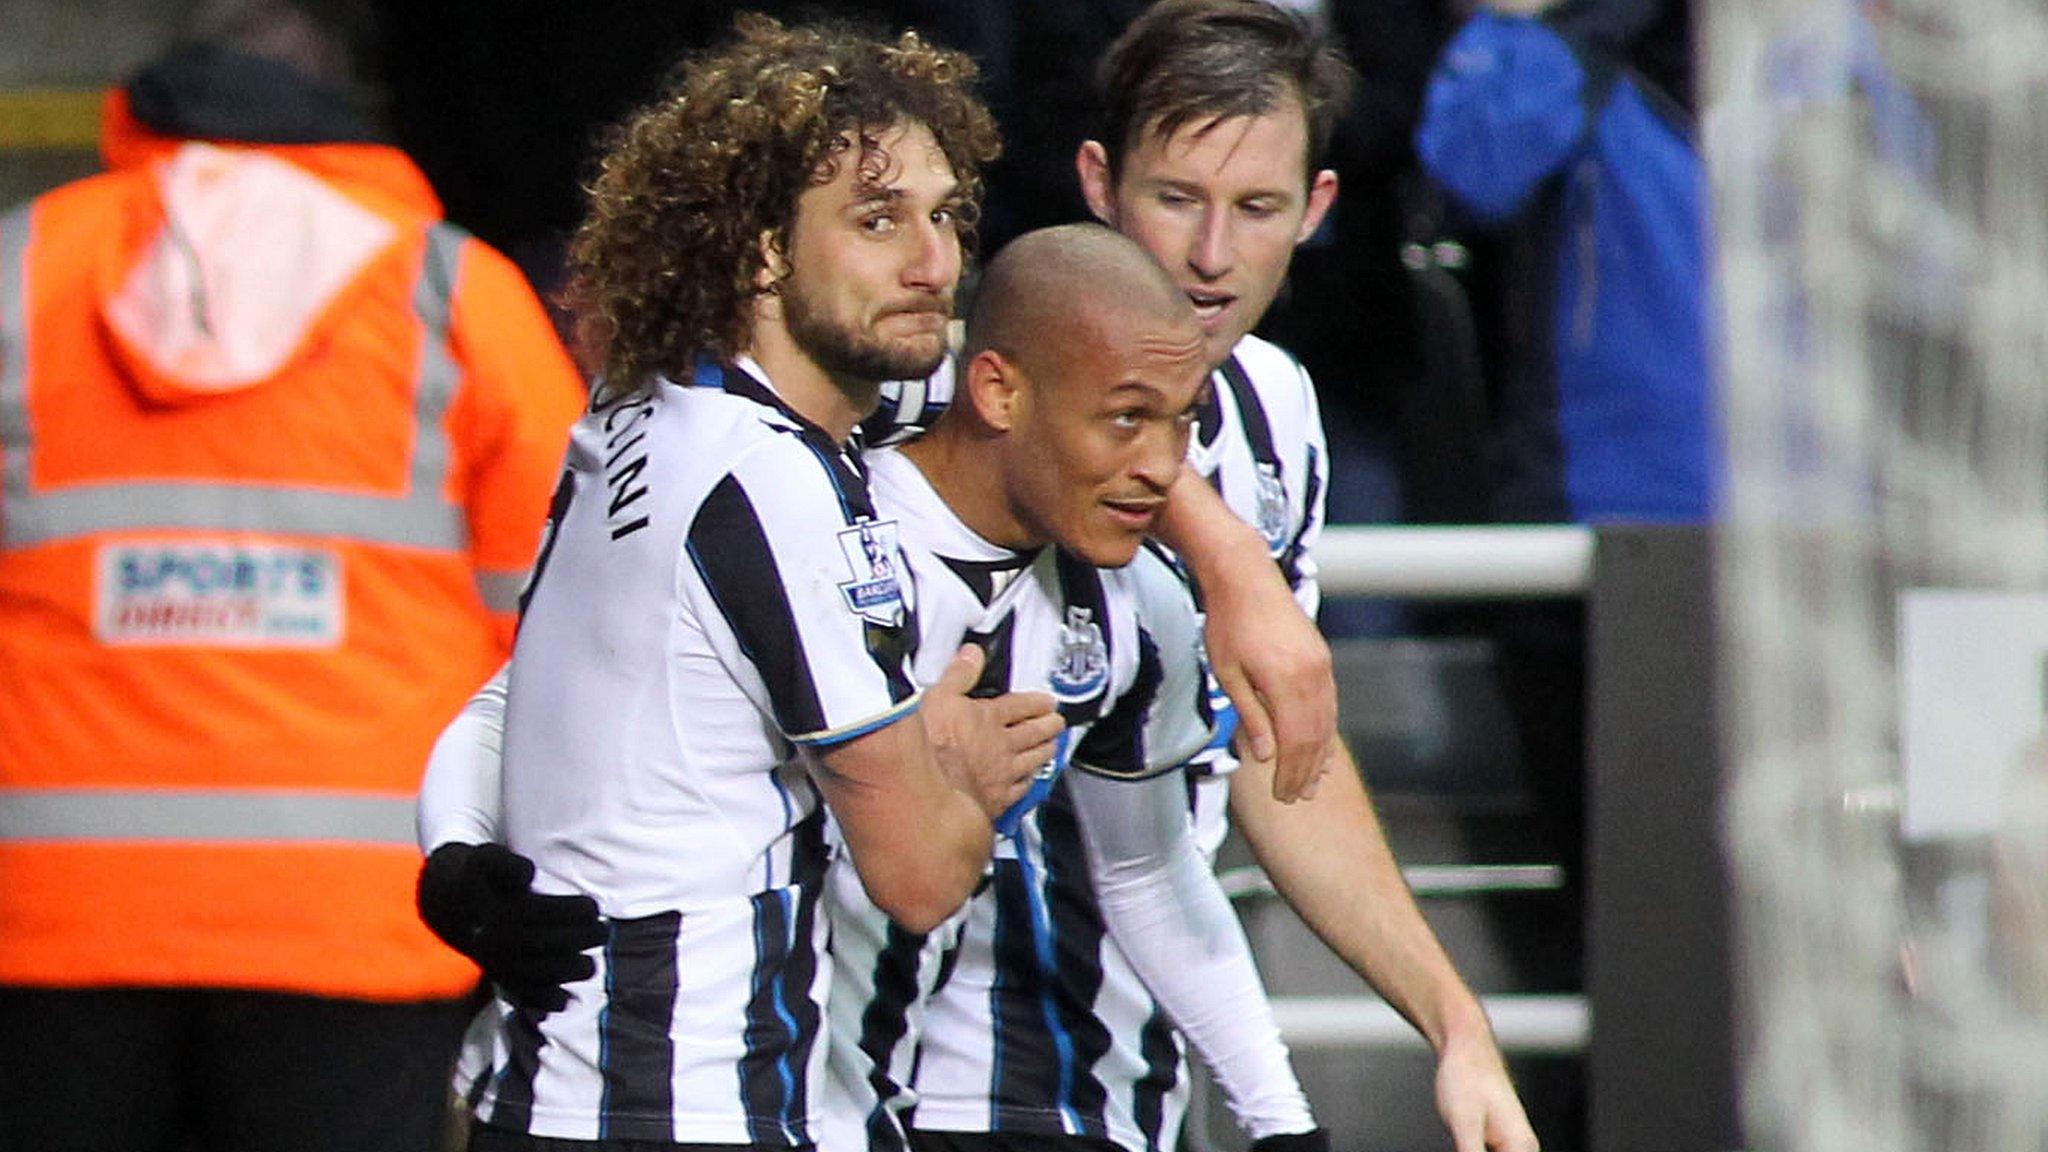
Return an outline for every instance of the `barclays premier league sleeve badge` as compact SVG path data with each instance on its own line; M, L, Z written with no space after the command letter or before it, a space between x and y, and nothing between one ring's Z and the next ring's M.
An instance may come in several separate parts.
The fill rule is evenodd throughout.
M838 542L854 578L838 585L851 611L864 620L886 628L901 624L904 616L904 600L898 572L898 526L896 521L863 519L854 526L837 533Z

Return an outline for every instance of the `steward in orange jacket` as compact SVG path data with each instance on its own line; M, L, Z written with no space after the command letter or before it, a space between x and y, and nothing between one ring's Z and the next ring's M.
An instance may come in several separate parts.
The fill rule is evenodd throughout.
M323 134L299 103L235 98L187 55L144 74L106 104L105 174L64 186L0 218L0 986L227 988L382 1001L452 997L473 985L476 970L429 935L414 915L413 798L433 737L507 655L514 611L570 425L584 402L579 379L530 289L509 261L446 222L422 173L402 153L355 133Z

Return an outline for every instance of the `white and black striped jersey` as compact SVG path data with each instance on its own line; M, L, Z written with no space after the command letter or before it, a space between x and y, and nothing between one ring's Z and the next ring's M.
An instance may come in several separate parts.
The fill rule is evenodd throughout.
M1281 347L1249 335L1237 345L1230 360L1212 376L1212 391L1191 438L1188 463L1217 489L1231 509L1260 532L1303 609L1313 620L1321 601L1313 550L1323 528L1329 466L1326 439L1312 382L1305 369ZM1093 1002L1115 1041L1096 1069L1104 1084L1110 1139L1132 1152L1175 1149L1190 1098L1185 1046L1114 940L1104 940L1100 985ZM1212 749L1191 772L1190 800L1199 839L1212 860L1228 834L1228 774L1237 767L1226 746ZM1091 891L1074 889L1066 914L1081 924L1100 922Z
M927 378L882 382L877 409L861 424L865 443L876 448L901 444L930 429L951 404L957 384L957 359L950 353Z
M1061 931L1061 961L1044 970L1053 986L1045 995L1062 1027L1033 1030L1022 1016L1005 1024L1000 1012L977 1019L963 1000L956 1014L934 1010L915 1123L948 1130L1088 1134L1137 1152L1174 1148L1188 1104L1189 1088L1183 1040L1105 927L1093 888L1079 872L1052 875L1046 888L1049 914ZM1313 382L1293 356L1265 340L1248 335L1216 373L1190 442L1188 465L1218 490L1228 506L1260 533L1311 618L1321 603L1313 550L1323 526L1329 460ZM1190 771L1189 800L1203 847L1213 857L1227 834L1228 774L1236 765L1220 737ZM951 375L910 386L890 386L873 431L901 437L894 425L929 423L951 398ZM1028 987L1041 976L1020 932L1010 927L985 960L1015 985ZM1057 793L1038 817L1038 826L1061 853L1078 841L1078 825L1069 798ZM997 908L1025 911L1014 897L1007 904L979 907L987 922L973 925L969 934L992 939ZM987 1047L970 1043L981 1028Z
M1049 691L1069 725L1031 792L998 821L1000 835L989 880L960 916L928 936L905 933L871 904L851 867L834 866L827 890L835 960L832 1014L834 1100L820 1147L831 1151L870 1148L886 1152L904 1146L896 1115L913 1101L908 1091L917 1057L923 996L936 985L963 978L954 965L956 935L997 897L1038 902L1048 867L1041 835L1030 814L1048 797L1061 794L1057 783L1068 766L1123 780L1172 771L1208 742L1212 724L1193 602L1165 562L1152 555L1124 570L1102 571L1052 547L1022 553L990 544L957 519L911 460L886 448L867 456L876 503L896 520L918 590L920 682L935 680L963 641L981 644L988 658L975 694L991 696L1013 691ZM1171 595L1179 611L1140 614L1139 599ZM1087 865L1078 845L1056 866L1085 873Z
M1321 602L1313 550L1323 528L1328 466L1326 439L1312 382L1305 369L1286 351L1255 336L1246 336L1212 379L1213 387L1190 441L1189 464L1215 487L1231 509L1260 532L1303 609L1313 620ZM1108 1085L1111 1139L1132 1152L1174 1148L1190 1100L1185 1047L1115 941L1105 939L1097 1011L1118 1041L1100 1063L1099 1074ZM1228 834L1228 774L1237 766L1227 747L1218 747L1191 771L1190 799L1199 839L1212 860ZM1068 914L1080 922L1100 921L1090 892L1076 890Z
M1212 393L1199 411L1187 463L1214 486L1231 509L1260 532L1306 613L1314 619L1321 601L1313 550L1322 533L1328 480L1328 450L1315 389L1307 371L1286 350L1249 334L1239 342L1229 360L1211 377Z
M913 709L914 597L892 521L876 513L861 469L846 449L779 401L755 367L701 366L694 379L595 407L577 426L523 614L510 670L502 771L503 829L508 845L537 863L537 889L594 896L611 927L593 978L573 987L569 1009L545 1015L494 1006L488 1066L473 1092L476 1117L493 1126L550 1137L801 1146L815 1140L829 961L820 902L828 856L824 813L807 767L809 753L898 721Z

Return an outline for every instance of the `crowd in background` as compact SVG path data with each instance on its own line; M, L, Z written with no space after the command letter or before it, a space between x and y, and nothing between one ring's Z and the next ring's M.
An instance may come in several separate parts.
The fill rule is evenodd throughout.
M1703 518L1709 481L1690 461L1670 465L1686 489L1645 507L1615 496L1568 497L1547 326L1564 197L1593 141L1559 140L1541 177L1508 210L1464 201L1417 157L1415 142L1433 81L1443 88L1459 56L1445 51L1476 9L1464 0L1286 0L1329 24L1364 80L1332 146L1343 189L1328 222L1297 254L1288 288L1259 331L1298 354L1318 382L1333 447L1332 522L1460 523ZM826 14L886 27L914 27L978 60L984 93L1001 126L1006 154L990 170L980 236L984 256L1029 228L1088 218L1073 176L1073 152L1097 122L1092 64L1145 0L731 0L683 5L624 0L561 10L543 21L476 20L465 5L389 5L387 68L397 131L443 195L451 217L514 256L546 294L556 283L561 242L576 221L593 141L683 52L710 43L742 7L793 18ZM1589 126L1617 74L1646 98L1687 148L1692 99L1689 6L1681 0L1510 0L1489 11L1553 28L1580 65L1578 79L1509 75L1481 98L1512 104L1507 85L1547 83L1560 100L1584 101ZM1324 623L1333 632L1381 633L1433 626L1376 605L1333 606ZM1653 222L1648 242L1676 252L1693 239ZM1623 258L1652 262L1668 255L1630 247ZM1638 431L1643 436L1695 436L1694 430ZM1525 60L1531 50L1508 44L1499 50Z

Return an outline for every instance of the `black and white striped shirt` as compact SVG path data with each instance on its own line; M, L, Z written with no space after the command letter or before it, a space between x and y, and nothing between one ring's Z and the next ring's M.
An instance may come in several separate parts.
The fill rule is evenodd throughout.
M920 678L935 679L962 641L977 641L989 655L977 692L1050 691L1070 725L1031 794L1004 818L989 882L963 913L929 937L904 933L872 906L851 867L834 866L828 897L834 933L835 985L832 994L833 1078L842 1100L822 1147L888 1150L903 1146L896 1116L913 1101L909 1090L926 1008L921 997L936 985L983 980L973 961L960 968L954 942L1001 897L1046 907L1037 894L1049 865L1033 811L1049 797L1062 794L1059 783L1067 767L1127 780L1171 770L1207 743L1212 725L1192 603L1174 575L1155 556L1130 569L1105 573L1051 547L1020 553L988 543L959 521L910 460L888 449L868 453L877 500L898 519L919 592ZM1142 579L1169 584L1180 611L1149 625L1141 622L1138 599ZM1086 872L1086 858L1077 850L1057 864Z
M948 1130L1081 1134L1109 1140L1132 1152L1173 1149L1188 1105L1189 1083L1183 1039L1105 925L1094 887L1082 869L1053 864L1035 878L1061 946L1060 962L1039 972L1029 931L1034 909L1016 888L983 909L990 949L985 961L1010 988L1036 988L1057 1010L1042 1024L1017 1011L1006 1027L1002 1012L935 1014L920 1079L916 1125ZM1320 604L1313 550L1323 528L1329 457L1315 391L1307 371L1281 347L1248 335L1216 374L1190 443L1188 465L1217 489L1230 508L1260 532L1305 612L1313 616ZM1187 790L1201 841L1212 857L1227 834L1227 775L1236 764L1221 745L1204 751ZM927 381L887 387L883 409L869 426L874 435L902 438L898 425L928 425L950 400L952 377L944 372ZM1081 828L1070 798L1057 792L1036 820L1050 860L1075 860Z
M703 367L695 380L597 407L576 427L510 666L502 780L504 840L537 863L536 888L593 895L612 929L595 973L564 1011L542 1015L496 1006L475 1115L491 1125L544 1136L797 1146L814 1141L829 966L820 900L828 857L824 817L805 754L895 722L913 710L914 592L890 520L877 515L854 457L780 402L754 367Z

